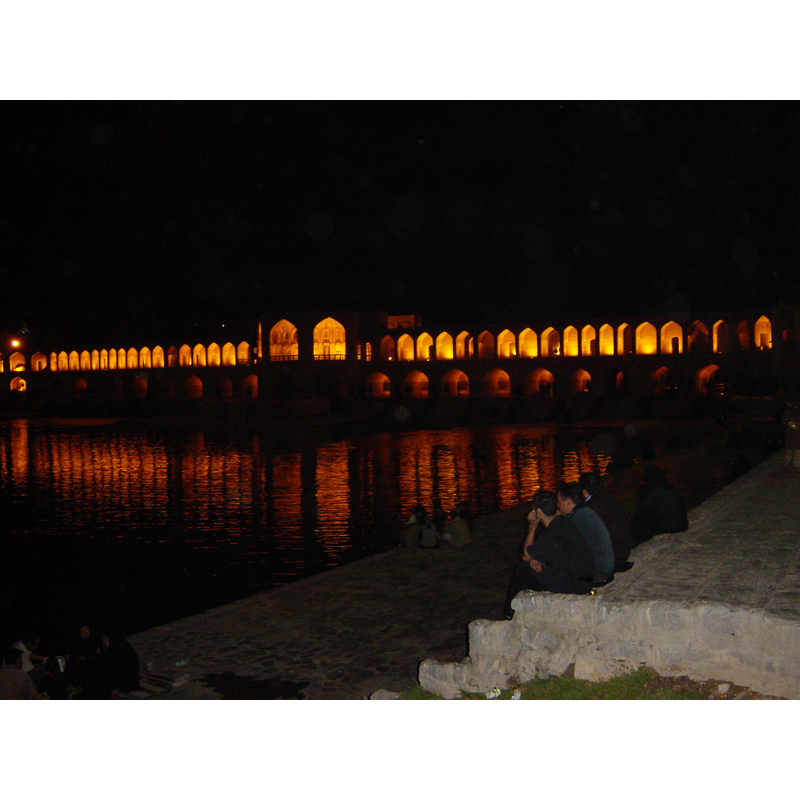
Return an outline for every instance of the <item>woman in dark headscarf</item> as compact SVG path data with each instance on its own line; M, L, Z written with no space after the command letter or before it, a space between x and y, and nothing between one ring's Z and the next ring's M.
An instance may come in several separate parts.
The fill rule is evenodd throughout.
M662 469L654 465L646 465L643 470L644 477L637 494L637 509L631 522L631 537L635 546L644 542L659 534L683 532L689 527L684 504L676 490L670 485Z

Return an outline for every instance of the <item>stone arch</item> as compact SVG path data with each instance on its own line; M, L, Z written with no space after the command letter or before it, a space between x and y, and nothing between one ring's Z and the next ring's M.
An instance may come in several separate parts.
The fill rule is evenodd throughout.
M601 326L599 333L599 344L598 351L600 355L607 356L612 356L615 354L614 341L614 330L612 326L608 324L605 324Z
M578 356L579 352L578 334L577 329L573 326L568 326L564 329L563 340L563 355L573 357Z
M76 350L69 353L69 371L78 371L80 368L80 357Z
M515 335L510 330L506 329L499 334L497 341L497 354L498 358L506 359L511 358L516 358L517 354L516 339Z
M409 334L402 334L397 341L397 361L414 361L414 345L413 340Z
M709 343L709 332L707 327L699 320L695 320L689 327L687 335L687 348L689 353L707 351Z
M242 393L244 398L249 400L252 399L257 399L259 395L258 388L258 380L256 375L248 375L242 382Z
M135 348L131 348L126 352L127 368L130 369L135 369L139 367L138 360L138 353Z
M729 327L725 321L720 319L713 325L712 332L713 352L723 354L729 352Z
M454 344L452 336L447 332L443 332L436 338L436 356L437 360L452 360L454 357Z
M346 354L345 335L345 329L343 325L329 316L316 325L313 332L313 355L315 360L343 360Z
M456 359L462 360L474 358L474 338L466 331L462 331L456 338Z
M140 376L135 376L132 385L132 393L134 398L139 399L143 399L147 396L148 386L148 381L144 378Z
M551 396L553 392L554 382L554 375L546 369L540 368L531 372L526 378L524 391L526 396L537 395Z
M413 370L404 378L404 392L407 397L418 398L428 398L429 394L429 379L425 374L418 370Z
M581 356L591 357L597 355L597 336L595 328L591 325L585 325L581 331Z
M561 353L561 340L559 332L551 327L549 327L542 332L540 339L541 353L542 357L559 356Z
M772 328L770 320L765 316L761 316L756 322L754 326L754 339L755 345L759 350L772 349Z
M239 343L237 350L237 360L239 365L249 366L251 362L251 349L249 343L245 341ZM342 359L344 356L342 352ZM343 327L341 331L344 331Z
M737 336L740 349L744 350L749 349L750 343L749 327L746 320L740 320L737 326Z
M571 388L573 393L586 393L591 392L592 384L591 376L589 372L582 368L578 368L572 375L571 380Z
M19 376L15 376L10 382L10 391L19 393L20 394L24 394L27 389L27 383L25 379Z
M391 336L387 335L381 340L380 349L380 359L384 361L393 361L395 358L395 341Z
M108 361L110 371L111 370L117 370L117 351L112 348L109 352Z
M100 354L96 349L91 352L91 369L94 371L98 371L100 368Z
M193 366L207 367L207 359L206 348L202 344L198 344L193 348L192 355Z
M167 366L171 368L179 365L179 352L177 348L173 346L170 346L167 351Z
M642 322L636 329L635 340L636 354L644 355L655 354L658 348L657 330L650 322Z
M233 395L232 380L227 377L223 377L219 383L218 394L220 400L226 401L231 399Z
M80 354L79 362L81 371L91 371L91 356L88 351L84 350Z
M483 388L484 396L489 397L511 397L511 386L509 374L502 369L496 368L485 374L483 381Z
M366 389L368 397L379 398L387 398L391 397L391 383L388 376L380 372L375 372L366 380Z
M228 342L223 345L221 352L221 360L223 366L236 366L236 347L230 342Z
M520 333L519 340L519 348L520 356L526 358L532 358L538 356L538 338L536 333L530 328L526 328Z
M422 361L431 361L430 352L433 345L433 340L431 335L423 331L419 336L416 344L417 360Z
M670 371L667 367L663 366L651 372L648 382L648 390L651 395L662 396L666 394L671 385L671 376Z
M662 326L660 338L661 352L665 354L683 354L683 332L681 326L674 321L670 321Z
M178 352L178 362L179 366L183 367L192 366L192 350L187 344L183 344L180 348Z
M495 358L495 340L493 335L488 331L483 331L478 337L478 352L477 354L479 359L490 358Z
M221 350L218 344L212 341L207 348L207 365L210 366L217 367L221 365Z
M372 361L372 342L367 342L365 346L365 361Z
M165 364L165 360L164 351L161 346L157 346L153 348L152 355L152 364L153 368L164 368Z
M700 395L704 396L718 394L724 394L725 386L720 380L722 376L719 365L710 364L699 370L695 375L695 391Z
M195 375L189 375L184 383L184 399L191 400L198 400L203 398L203 382Z
M630 355L634 353L633 334L631 326L627 323L623 323L617 327L617 355Z
M297 360L299 352L298 337L297 327L286 319L282 319L271 328L269 336L269 345L270 359L274 361L293 360Z
M73 387L73 390L75 399L81 400L85 398L88 386L87 382L84 378L80 377L75 380Z
M31 370L34 372L39 372L45 370L48 364L48 359L42 352L36 352L31 357Z
M117 369L125 369L127 365L126 351L121 348L117 352Z
M56 372L59 370L58 365L58 353L54 352L51 352L50 357L50 368L52 372Z
M453 397L465 397L469 396L469 380L467 375L462 371L458 369L453 369L443 376L442 383L444 394Z
M58 371L69 371L69 356L65 351L61 351L58 355Z
M107 371L109 368L109 352L105 349L100 349L100 371Z

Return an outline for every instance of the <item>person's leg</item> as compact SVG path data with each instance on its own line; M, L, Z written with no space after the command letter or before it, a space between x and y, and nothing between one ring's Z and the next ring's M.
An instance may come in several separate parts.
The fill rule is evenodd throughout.
M521 561L516 564L512 575L507 594L504 609L504 615L506 619L512 619L514 612L511 606L511 602L518 593L524 589L530 589L538 592L542 587L538 579L538 574L530 567L530 562L525 561Z
M573 577L563 572L545 566L542 571L538 576L539 581L545 590L556 593L579 594L588 594L591 589L591 583L588 581Z

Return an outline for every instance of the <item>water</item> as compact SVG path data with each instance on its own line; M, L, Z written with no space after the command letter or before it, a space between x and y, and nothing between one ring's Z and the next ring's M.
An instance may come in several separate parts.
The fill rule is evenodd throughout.
M510 507L587 470L606 471L610 458L596 446L608 433L550 427L506 426L377 434L337 439L323 432L283 435L170 427L138 427L101 421L17 420L0 424L0 479L2 610L10 638L25 624L44 632L71 629L83 618L111 620L130 633L303 577L395 546L410 509L419 502L430 508L437 495L447 511L463 498L477 516Z

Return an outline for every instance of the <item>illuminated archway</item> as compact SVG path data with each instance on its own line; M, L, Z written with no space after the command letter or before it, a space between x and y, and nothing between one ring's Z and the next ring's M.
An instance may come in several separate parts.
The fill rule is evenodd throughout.
M236 350L233 344L228 342L223 345L221 352L222 364L224 366L236 366Z
M109 352L108 361L109 369L113 370L117 370L117 351L112 348Z
M91 370L96 371L100 369L100 353L96 350L91 351Z
M491 397L511 397L511 391L510 378L507 372L498 368L492 370L484 376L483 383L484 396Z
M105 371L109 369L109 354L107 350L103 349L100 352L100 370Z
M138 375L133 381L132 390L133 397L137 399L143 399L146 397L148 389L148 381Z
M58 355L58 371L69 371L69 357L67 353L62 350Z
M127 358L127 369L134 369L138 368L138 351L134 348L130 348L127 352L126 356Z
M242 391L245 399L258 399L258 380L256 375L249 375L242 383Z
M718 394L724 394L725 390L724 384L720 383L720 369L718 365L710 364L697 372L695 376L695 389L697 393L701 395Z
M515 335L507 329L499 334L497 341L497 352L498 358L508 359L509 358L515 358L517 354L516 341Z
M343 360L346 354L345 339L345 327L333 318L328 317L315 326L313 334L313 354L315 360Z
M617 330L617 355L628 355L633 354L633 336L631 326L626 323L622 323Z
M453 397L465 397L469 396L469 382L468 377L462 370L454 369L445 374L442 380L443 391L445 395Z
M372 361L372 342L367 342L365 346L365 361Z
M543 357L558 356L561 354L561 340L559 332L552 327L548 327L541 335L540 339L541 349L541 354Z
M695 352L707 350L709 341L709 333L707 327L701 321L697 320L689 326L687 337L687 344L688 352Z
M384 361L391 361L395 360L395 344L394 340L391 336L387 335L381 340L380 351L380 358Z
M737 336L740 349L749 349L750 344L749 327L746 320L740 320L737 326Z
M647 355L657 353L657 332L655 327L648 322L642 322L636 329L636 354Z
M126 351L123 349L119 349L117 352L117 369L125 369L127 364L126 355Z
M191 349L188 345L184 344L180 348L178 352L178 360L179 366L184 367L192 365L192 353Z
M666 367L661 367L650 374L648 387L650 394L658 396L663 396L670 387L671 383L670 370Z
M270 331L269 340L269 345L270 359L274 361L285 360L297 360L299 351L297 329L295 325L287 320L283 319L274 325Z
M188 400L195 400L202 399L203 395L203 385L201 380L195 375L189 375L184 384L184 398Z
M207 357L205 348L202 344L198 344L193 348L192 355L193 365L203 367L207 366Z
M433 340L431 335L427 333L422 333L417 339L417 360L422 361L430 361L430 351L433 345Z
M463 331L456 337L456 359L462 360L474 358L474 339L467 331Z
M452 360L454 357L454 344L452 336L448 332L443 332L436 338L436 356L437 360Z
M55 352L51 352L50 359L50 367L51 371L55 372L59 370L58 363L58 354Z
M579 367L572 375L571 382L572 393L576 393L591 392L591 376L589 372Z
M526 396L537 395L551 396L553 392L554 377L550 371L540 368L530 373L526 378L524 390Z
M756 322L754 328L754 339L755 345L759 350L771 349L772 345L772 330L770 320L765 316L761 316Z
M36 352L31 358L31 370L34 372L38 372L42 371L46 369L48 364L48 360L46 356L40 352Z
M597 336L595 328L589 324L583 327L581 334L581 355L590 357L597 355Z
M569 326L564 330L563 349L563 354L570 357L577 356L579 352L577 329L573 326Z
M478 359L489 358L494 358L495 354L495 343L494 336L488 331L483 331L478 337Z
M80 359L79 355L76 350L69 353L69 371L78 371L80 368Z
M221 351L219 345L215 343L211 343L208 347L207 352L207 366L221 366Z
M414 358L414 349L413 340L410 335L404 334L397 340L397 361L412 361Z
M520 334L519 340L520 348L519 347L521 357L528 358L536 357L538 354L538 338L536 333L530 328L525 328Z
M405 377L404 386L406 396L414 398L428 398L429 394L429 381L427 376L418 370L414 370Z
M662 326L660 339L661 345L661 352L665 354L682 354L683 350L683 332L681 326L673 321L671 321Z
M251 349L249 343L245 341L239 343L237 350L237 356L238 364L249 366L251 361L250 354ZM342 352L342 359L344 356ZM341 331L344 331L343 327Z
M384 374L379 372L375 372L367 379L366 386L368 396L375 398L387 398L391 397L391 383L388 377Z
M91 354L87 351L82 351L80 355L80 371L91 371Z
M599 334L599 354L605 356L613 356L615 352L614 343L614 330L612 326L608 324L604 324L600 329Z
M165 364L164 351L161 346L155 346L152 352L152 364L153 368L164 368Z
M171 368L178 366L180 362L178 350L173 346L170 346L167 351L167 366ZM189 360L190 358L190 352L189 354Z
M17 376L10 381L10 390L17 393L22 394L26 392L27 386L26 380L24 378Z
M712 333L713 353L727 353L729 350L729 329L727 323L723 320L718 320L713 326Z

